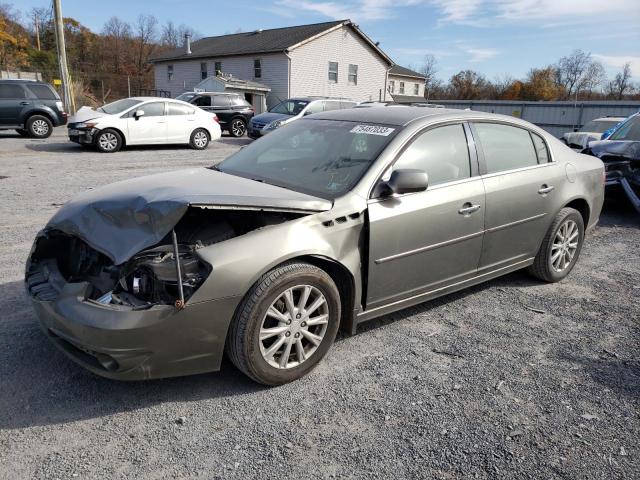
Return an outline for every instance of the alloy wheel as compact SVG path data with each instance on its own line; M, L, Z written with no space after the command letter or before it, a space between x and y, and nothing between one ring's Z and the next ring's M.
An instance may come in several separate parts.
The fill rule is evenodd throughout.
M243 135L244 135L246 128L244 122L241 120L235 119L232 123L232 127L231 127L233 135L239 137Z
M326 333L329 320L329 308L326 298L318 288L308 285L298 285L288 289L278 296L268 309L261 323L259 343L263 359L272 366L279 369L288 369L298 366L307 360L319 347Z
M575 221L571 220L567 220L559 228L554 238L551 249L551 258L550 260L552 268L557 272L563 272L571 263L577 250L579 242L579 228Z
M45 120L37 119L31 124L32 132L38 136L41 136L46 135L49 131L49 126L47 122Z
M193 141L195 145L199 148L203 148L207 145L208 139L207 135L204 131L199 131L194 134Z
M101 134L98 140L99 146L105 151L112 151L117 147L118 143L118 138L114 133L110 132L106 132Z

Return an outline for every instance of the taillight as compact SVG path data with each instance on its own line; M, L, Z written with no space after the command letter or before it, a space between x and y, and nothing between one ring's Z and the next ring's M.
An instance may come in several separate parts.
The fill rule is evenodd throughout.
M216 123L220 123L219 120L219 119L216 114L215 116L214 114L213 119Z

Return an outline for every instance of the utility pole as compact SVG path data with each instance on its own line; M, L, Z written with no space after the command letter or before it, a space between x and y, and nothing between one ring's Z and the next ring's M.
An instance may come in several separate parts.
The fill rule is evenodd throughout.
M39 20L37 11L35 12L34 13L34 17L35 31L36 39L37 51L41 51L40 35L39 28Z
M71 112L73 103L67 63L65 39L64 38L64 28L61 4L61 0L53 0L55 20L55 27L57 43L58 60L63 91L64 102L67 112Z

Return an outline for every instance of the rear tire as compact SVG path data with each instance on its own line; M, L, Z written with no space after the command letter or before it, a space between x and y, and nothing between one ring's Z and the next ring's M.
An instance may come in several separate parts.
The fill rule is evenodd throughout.
M95 140L95 144L98 151L105 153L114 153L120 150L123 144L123 139L119 132L111 129L106 129L99 132Z
M42 115L33 115L29 117L26 123L26 130L29 136L33 138L44 139L49 137L52 133L53 125L50 119Z
M534 262L527 270L530 274L539 279L548 282L557 282L565 278L576 264L584 241L584 221L581 214L575 209L566 207L561 210L554 220L544 238L539 251L535 258Z
M237 311L227 336L226 347L227 354L236 367L256 382L272 386L284 384L301 378L314 368L323 358L331 346L338 331L341 307L338 289L329 275L318 267L305 263L298 262L285 264L275 268L261 277L246 294Z
M191 148L198 150L203 150L207 148L210 141L209 135L207 131L202 128L198 128L192 132L190 139L190 143Z
M231 124L229 130L230 135L234 137L240 137L244 136L247 130L246 122L240 118L236 118L231 121Z

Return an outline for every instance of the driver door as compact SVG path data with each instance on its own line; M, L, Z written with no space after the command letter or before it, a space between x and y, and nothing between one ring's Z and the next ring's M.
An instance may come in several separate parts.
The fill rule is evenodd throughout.
M391 169L417 169L426 171L429 177L429 185L426 191L370 199L368 208L370 228L367 303L367 309L378 307L470 278L476 274L481 254L484 228L484 187L478 171L475 149L465 126L460 123L432 128L417 134L387 173L390 177Z
M165 102L151 102L139 106L130 113L127 119L127 125L128 135L127 144L155 144L167 142L167 118L165 115ZM140 117L135 117L135 112L140 110L144 111L144 115Z

